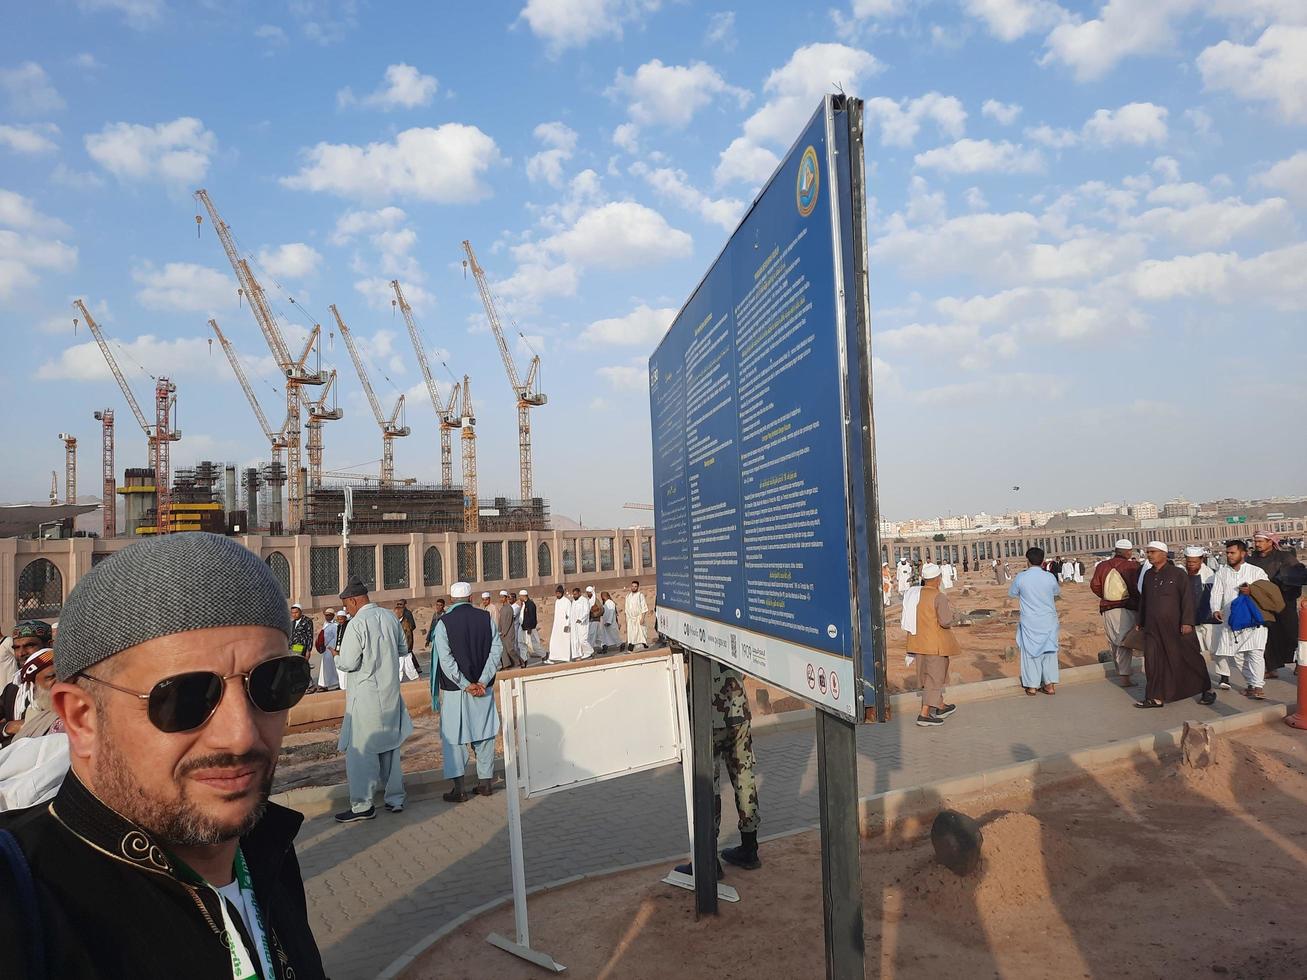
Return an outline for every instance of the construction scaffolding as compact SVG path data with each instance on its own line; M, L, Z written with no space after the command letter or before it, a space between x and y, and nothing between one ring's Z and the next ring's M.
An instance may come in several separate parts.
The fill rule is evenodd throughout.
M353 514L350 523L351 534L465 531L464 488L424 485L401 487L364 486L352 486ZM478 501L479 531L485 532L549 529L548 503L540 497L526 502L504 497L494 497ZM344 484L309 489L303 533L325 535L340 533L340 515L344 510Z

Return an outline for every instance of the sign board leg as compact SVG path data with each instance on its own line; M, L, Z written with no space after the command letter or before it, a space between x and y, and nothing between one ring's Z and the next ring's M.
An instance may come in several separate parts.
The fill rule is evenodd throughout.
M821 829L826 973L828 980L863 980L865 955L857 792L856 726L852 722L818 709L816 728Z
M696 915L717 913L716 837L714 830L714 767L712 720L711 661L700 653L690 652L691 680L691 726L693 757L693 859L696 899Z

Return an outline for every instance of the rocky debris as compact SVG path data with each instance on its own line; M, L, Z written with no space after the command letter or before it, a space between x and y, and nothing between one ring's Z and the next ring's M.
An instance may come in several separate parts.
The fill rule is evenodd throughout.
M1181 739L1181 745L1183 764L1191 768L1205 768L1211 765L1215 756L1214 731L1210 724L1198 722L1184 721Z

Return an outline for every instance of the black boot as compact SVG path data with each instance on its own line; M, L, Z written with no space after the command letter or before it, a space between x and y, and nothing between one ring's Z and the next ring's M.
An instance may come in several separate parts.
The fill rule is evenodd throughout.
M460 776L452 778L452 783L450 791L442 795L442 799L451 803L460 803L468 801L470 797L464 788L464 777Z
M732 864L747 870L755 870L761 867L761 862L758 855L757 832L741 832L741 844L737 847L724 849L721 853L721 858L728 863Z
M478 795L489 797L493 792L493 779L482 779L474 791Z

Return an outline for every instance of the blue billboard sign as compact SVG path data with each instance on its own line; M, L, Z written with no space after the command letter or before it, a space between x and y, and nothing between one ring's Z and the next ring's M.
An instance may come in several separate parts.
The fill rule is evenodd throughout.
M657 618L660 631L679 643L859 722L880 702L884 674L879 592L871 425L860 101L827 96L679 314L649 361L657 559Z

